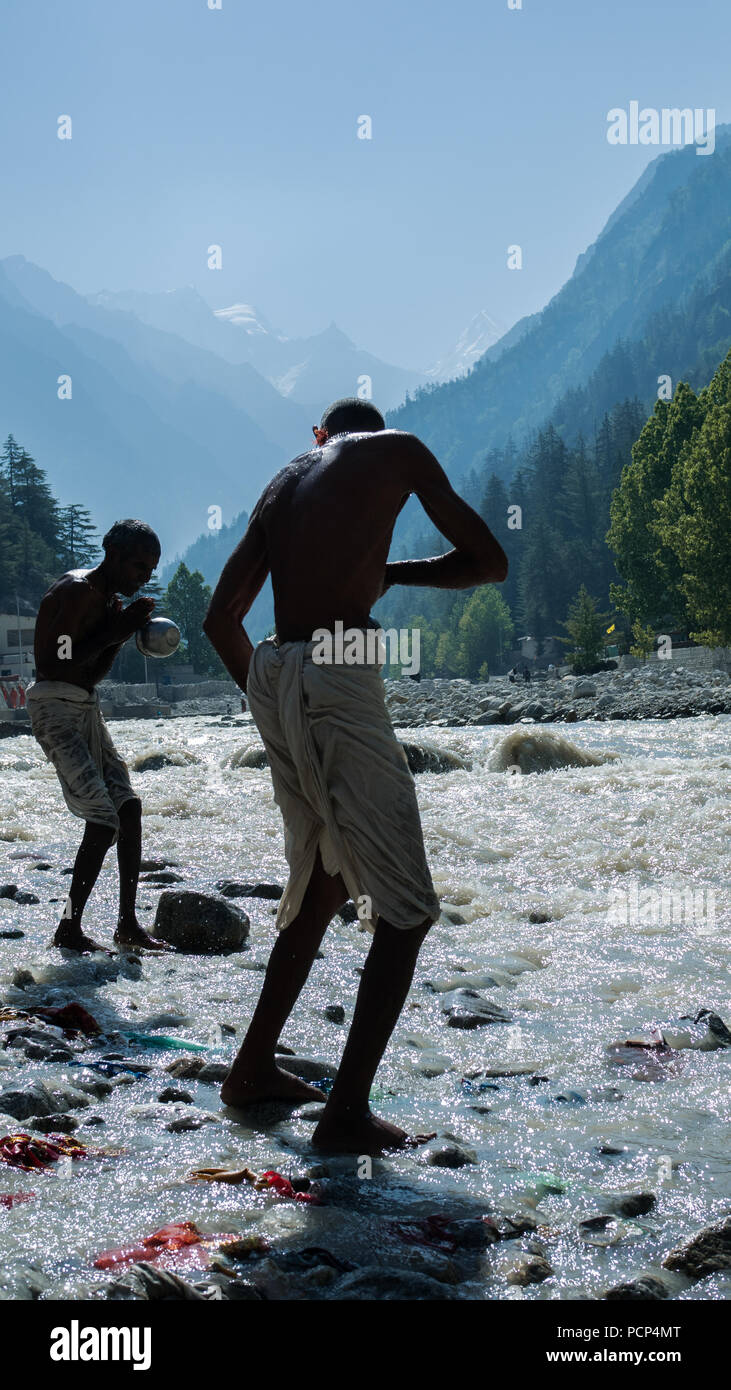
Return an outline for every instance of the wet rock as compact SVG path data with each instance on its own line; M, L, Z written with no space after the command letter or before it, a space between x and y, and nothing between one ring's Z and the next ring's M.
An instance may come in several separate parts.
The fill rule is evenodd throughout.
M409 743L401 743L403 748L410 771L415 775L423 773L448 773L457 770L467 770L471 769L471 763L453 752L435 747L431 745L420 745Z
M142 875L141 882L153 885L167 885L184 882L184 877L171 870L163 870Z
M200 759L187 750L180 749L169 752L154 752L140 755L131 762L134 770L141 773L159 770L169 767L185 767L189 765L199 763Z
M535 909L529 912L528 921L533 924L542 924L551 921L552 919L550 911Z
M345 1020L345 1011L343 1006L339 1004L332 1004L326 1006L323 1011L323 1017L328 1021L335 1024L343 1024Z
M89 1103L88 1097L79 1090L69 1087L47 1085L39 1080L22 1089L10 1089L0 1092L0 1113L10 1114L16 1119L21 1120L41 1118L58 1113L65 1113L69 1110L87 1107Z
M240 767L251 769L260 770L267 768L269 764L268 756L263 746L256 746L233 753L228 761L229 766L233 768Z
M164 870L170 868L178 868L177 861L169 861L165 859L143 859L140 866L141 872L155 872ZM73 869L63 869L63 873L72 873Z
M341 920L348 924L354 923L358 921L358 913L355 905L351 900L342 906L337 915L341 918Z
M703 1007L693 1016L682 1016L676 1023L663 1024L661 1030L663 1040L668 1047L675 1049L717 1050L731 1047L731 1033L720 1016Z
M454 1290L448 1285L425 1274L407 1271L401 1268L393 1268L374 1265L361 1267L357 1272L345 1275L325 1297L339 1301L447 1301L456 1298Z
M0 885L0 899L13 899L18 890L18 884L10 884Z
M650 1192L641 1192L637 1193L619 1193L606 1195L604 1199L607 1210L619 1216L630 1218L645 1215L655 1206L657 1200L655 1194Z
M138 1300L143 1301L169 1301L174 1300L197 1301L205 1301L205 1295L178 1275L145 1262L141 1262L131 1266L126 1272L108 1285L105 1296L107 1300L114 1301Z
M656 1301L668 1299L670 1291L667 1285L660 1279L654 1276L646 1275L632 1281L614 1286L601 1295L602 1300L615 1301Z
M58 1113L49 1115L41 1118L37 1117L32 1120L32 1128L46 1134L59 1133L72 1133L79 1127L79 1121L71 1115Z
M466 925L466 918L454 908L450 907L444 907L441 912L439 920L445 924L450 925Z
M23 890L18 890L15 894L13 900L16 904L23 905L39 904L40 900L38 896L31 892Z
M493 1213L484 1220L486 1225L492 1234L495 1240L513 1240L533 1232L537 1229L537 1223L535 1219L522 1213Z
M77 1088L84 1093L90 1095L99 1100L104 1099L111 1095L115 1087L108 1081L91 1073L76 1078L76 1083Z
M448 1137L443 1141L438 1141L426 1150L426 1162L430 1166L455 1169L468 1165L477 1163L477 1155L475 1151L467 1148Z
M447 1016L448 1026L460 1029L472 1029L494 1023L512 1023L512 1016L500 1007L487 1000L476 991L468 989L457 989L444 996L442 1012Z
M551 1277L554 1272L552 1268L545 1258L538 1255L534 1255L521 1260L507 1272L507 1282L512 1285L523 1286L540 1283Z
M225 879L217 882L215 886L218 893L227 898L256 897L272 900L277 900L281 898L284 890L280 884L262 882L250 883L246 882L242 883L233 880Z
M710 1274L731 1269L731 1216L701 1231L689 1241L671 1251L662 1262L664 1268L683 1274L694 1280L700 1279ZM2 1107L2 1095L0 1095L0 1110Z
M6 929L0 931L0 939L13 940L23 938L26 933L19 929Z
M12 986L25 991L28 987L34 987L36 983L35 977L28 969L18 969L13 972L11 979Z
M217 1062L205 1062L197 1075L197 1080L203 1084L213 1085L220 1084L225 1080L231 1069L230 1064Z
M166 1087L157 1097L158 1101L164 1103L178 1102L183 1103L193 1103L193 1097L186 1091L172 1087Z
M180 1133L197 1131L208 1123L217 1123L216 1117L200 1112L195 1113L183 1114L175 1117L164 1126L169 1133Z
M166 941L183 953L204 954L222 954L240 950L249 934L249 919L247 914L224 899L190 891L166 891L161 894L154 922L153 935Z
M197 1079L205 1063L200 1057L194 1058L181 1057L176 1059L165 1068L166 1072L175 1078L181 1080L190 1080Z
M336 1068L324 1060L298 1056L287 1056L283 1063L283 1069L295 1076L313 1084L324 1081L334 1080L336 1073Z

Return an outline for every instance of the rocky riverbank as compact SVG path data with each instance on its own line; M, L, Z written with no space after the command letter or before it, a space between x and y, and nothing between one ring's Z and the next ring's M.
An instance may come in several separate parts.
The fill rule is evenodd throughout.
M714 670L697 673L678 666L668 667L658 660L632 670L603 672L587 677L564 676L511 683L507 677L497 677L484 684L465 680L407 679L386 682L387 704L393 723L399 727L510 724L529 722L537 723L687 718L707 714L731 713L731 680L725 672Z

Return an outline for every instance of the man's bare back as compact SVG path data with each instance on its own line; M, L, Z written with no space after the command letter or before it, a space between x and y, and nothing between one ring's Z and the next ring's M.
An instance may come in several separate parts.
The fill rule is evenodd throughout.
M232 675L244 689L252 648L240 624L271 571L278 640L309 640L317 628L331 629L338 619L345 627L366 625L372 605L394 582L461 589L504 578L508 568L503 550L479 515L455 493L438 461L415 436L394 429L374 432L339 434L295 460L274 477L253 509L246 534L223 569L204 627ZM386 563L397 514L412 493L419 497L429 518L456 547L447 554L423 560Z

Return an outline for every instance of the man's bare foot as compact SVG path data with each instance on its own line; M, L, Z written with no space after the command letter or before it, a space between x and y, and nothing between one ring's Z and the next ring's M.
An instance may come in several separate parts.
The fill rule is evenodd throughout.
M232 1083L229 1078L223 1083L220 1094L223 1104L237 1108L268 1100L283 1100L301 1103L308 1101L325 1101L325 1096L323 1092L276 1066L274 1066L246 1080L237 1080Z
M114 953L84 934L79 927L74 926L67 921L62 921L57 928L52 943L57 947L77 952L81 954L100 952L112 956Z
M146 950L157 951L169 949L168 943L150 936L134 918L134 921L126 922L119 921L113 939L120 946Z
M434 1135L409 1136L406 1131L375 1116L369 1110L356 1115L343 1110L329 1115L325 1113L316 1127L312 1137L312 1143L315 1148L335 1153L379 1154L386 1150L414 1147L431 1139Z

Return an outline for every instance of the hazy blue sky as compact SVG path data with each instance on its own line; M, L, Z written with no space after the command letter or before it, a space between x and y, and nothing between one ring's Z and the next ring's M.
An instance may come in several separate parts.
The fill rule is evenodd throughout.
M723 0L523 0L523 10L509 11L506 0L313 1L223 0L221 11L207 9L207 0L21 0L2 12L0 255L20 252L83 291L130 288L161 290L193 283L220 305L245 298L288 335L318 331L333 319L360 345L402 365L425 366L444 352L480 307L508 325L548 301L657 149L607 144L607 111L637 98L642 106L716 107L718 124L730 120L731 7ZM206 249L213 242L223 247L223 272L206 270ZM524 269L506 269L506 247L523 246ZM57 139L57 117L73 117L73 140ZM373 140L357 139L357 117L372 117Z

